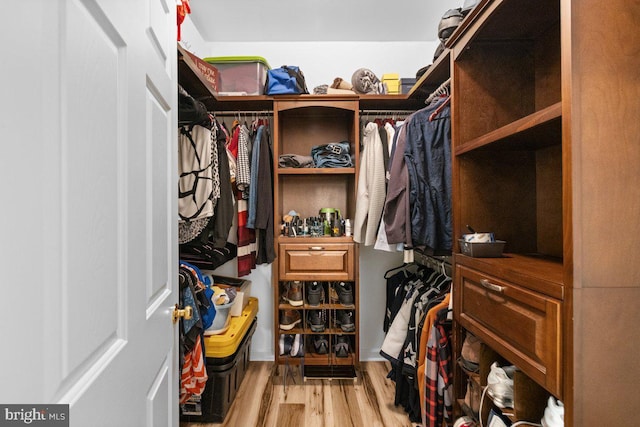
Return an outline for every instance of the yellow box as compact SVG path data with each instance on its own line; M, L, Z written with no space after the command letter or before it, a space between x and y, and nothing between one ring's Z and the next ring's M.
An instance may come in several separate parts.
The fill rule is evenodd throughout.
M400 79L398 73L387 73L382 75L382 82L386 85L388 94L400 94Z
M224 334L204 336L205 354L206 358L217 358L230 356L234 354L238 348L243 338L257 314L258 310L258 299L254 297L249 297L247 305L243 309L241 316L235 317L231 317L230 326Z

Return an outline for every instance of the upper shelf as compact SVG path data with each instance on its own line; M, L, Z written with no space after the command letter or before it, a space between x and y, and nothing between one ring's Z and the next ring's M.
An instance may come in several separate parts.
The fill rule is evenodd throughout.
M383 110L391 112L398 110L416 110L424 107L424 101L431 91L448 78L449 71L448 50L443 53L411 90L409 94L397 95L347 95L343 96L329 95L293 95L275 97L263 95L257 96L220 96L217 92L217 80L211 66L186 50L178 43L178 76L180 84L191 96L204 103L208 110L212 111L247 110L261 110L272 111L274 99L299 99L307 100L322 99L324 103L327 99L344 100L350 100L357 99L360 110Z
M473 150L485 148L498 149L512 149L529 150L559 144L561 140L561 103L559 102L479 137L462 144L455 149L455 154L460 155Z
M468 49L473 42L494 42L518 40L534 40L558 23L560 12L560 2L556 0L522 1L511 0L482 0L465 19L447 41L446 47L452 48L455 60Z
M450 49L445 49L424 74L411 89L407 95L409 99L422 103L419 108L425 107L424 103L427 97L451 76L450 69Z

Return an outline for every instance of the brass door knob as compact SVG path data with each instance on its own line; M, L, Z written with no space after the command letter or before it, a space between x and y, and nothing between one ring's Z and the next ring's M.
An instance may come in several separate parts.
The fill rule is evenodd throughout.
M178 319L182 317L186 320L192 319L193 315L193 309L191 306L187 306L181 310L178 305L179 304L175 304L173 311L172 319L174 324L178 321Z

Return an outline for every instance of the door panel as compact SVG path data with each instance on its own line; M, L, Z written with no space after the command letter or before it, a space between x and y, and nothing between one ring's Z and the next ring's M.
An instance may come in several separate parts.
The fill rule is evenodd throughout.
M0 355L0 403L41 404L70 403L70 426L178 426L177 328L171 321L172 307L177 301L177 240L176 93L175 4L167 0L31 0L16 4L2 34L8 42L0 119L7 144L0 144L0 188L8 206L0 210L0 224L4 250L0 261L8 286L0 286L0 300L13 302L0 314L3 341L12 348Z

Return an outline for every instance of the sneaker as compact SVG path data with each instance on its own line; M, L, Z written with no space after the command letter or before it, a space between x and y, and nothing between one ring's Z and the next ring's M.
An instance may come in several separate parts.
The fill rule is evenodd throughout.
M349 340L347 336L337 336L336 341L334 348L337 357L341 358L345 358L349 356Z
M301 357L304 355L303 342L304 341L301 334L296 334L293 339L293 341L290 352L290 355L294 357Z
M336 324L345 332L355 332L354 312L351 310L336 310Z
M315 335L317 336L313 336L313 342L315 353L323 355L328 353L328 341L326 336L324 335Z
M546 409L545 407L544 415L541 421L543 427L564 427L564 406L562 402L551 396L548 399L548 403Z
M513 376L515 369L514 365L509 366L499 367L496 361L491 366L490 372L487 378L487 392L492 398L495 405L500 408L513 408L513 400L514 396L513 387Z
M315 281L310 283L307 287L307 301L310 306L318 306L324 299L324 290L322 285L319 282Z
M351 284L344 282L340 282L336 287L336 291L338 296L338 300L341 305L348 307L354 307L354 303L353 290Z
M296 325L302 321L300 313L296 310L282 310L280 314L280 329L289 330L293 329Z
M325 323L323 319L321 310L309 310L307 317L307 321L310 328L312 332L323 332L325 329Z
M290 305L298 307L303 305L302 287L302 283L299 281L295 281L287 283L285 291L283 297Z
M282 334L281 336L280 334L279 345L279 354L281 355L290 354L291 352L292 345L294 340L294 336L289 334Z

